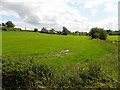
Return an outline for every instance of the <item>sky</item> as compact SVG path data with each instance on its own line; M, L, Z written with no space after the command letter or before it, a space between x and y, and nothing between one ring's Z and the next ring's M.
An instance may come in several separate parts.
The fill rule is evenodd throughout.
M16 26L14 27L18 27L24 29L31 29L38 28L40 31L42 27L50 28L48 29L53 28L58 31L61 30L62 30L63 25L64 26L68 28L68 30L73 31L71 32L78 31L89 32L92 27L97 27L107 29L117 30L118 28L118 4L119 0L1 0L0 14L0 18L1 22L3 22L12 21Z

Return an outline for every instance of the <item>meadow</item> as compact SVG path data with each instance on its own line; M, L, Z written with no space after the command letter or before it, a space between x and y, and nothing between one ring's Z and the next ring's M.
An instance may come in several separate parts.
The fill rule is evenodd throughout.
M118 79L118 51L118 44L114 43L111 42L114 41L118 41L118 36L108 36L107 40L102 40L96 39L90 40L92 39L88 36L84 36L62 35L42 34L38 32L22 32L6 31L8 32L3 31L2 34L2 53L3 57L8 57L10 58L6 60L10 60L10 61L8 65L10 64L13 58L15 58L13 61L17 60L16 57L20 57L25 58L22 60L25 60L29 58L30 57L32 57L32 63L37 66L37 65L41 64L45 64L46 65L51 66L51 70L52 70L57 73L55 74L58 76L62 74L64 72L70 75L75 75L73 74L77 67L87 68L92 65L96 64L100 64L100 65L105 72L105 74L112 77L116 80ZM112 82L111 87L114 87L113 83ZM13 65L11 68L16 65L13 64ZM5 64L4 58L3 61Z

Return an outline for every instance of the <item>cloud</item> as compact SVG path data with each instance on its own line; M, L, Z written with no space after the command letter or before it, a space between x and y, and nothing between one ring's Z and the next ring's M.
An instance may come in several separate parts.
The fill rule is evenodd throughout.
M83 7L89 9L91 11L92 15L96 15L96 13L97 13L99 9L97 8L102 7L103 7L105 12L117 14L117 4L119 0L86 0L81 3L83 3Z
M106 18L102 20L97 22L93 22L91 25L91 26L96 27L101 27L105 29L107 29L118 30L118 18L116 17L110 17Z
M2 9L0 15L12 15L10 16L21 18L22 21L18 22L15 22L17 27L21 27L24 28L26 24L28 26L26 27L34 28L36 27L41 28L43 27L54 28L58 30L61 30L62 27L65 26L72 31L77 31L75 30L84 31L89 31L89 30L92 26L98 26L108 28L115 28L117 23L116 22L115 18L113 19L103 19L99 21L93 22L89 19L91 18L89 15L87 16L82 15L82 10L86 10L86 9L90 10L90 11L93 16L97 16L96 15L99 11L98 6L99 8L102 4L106 12L112 11L110 12L115 11L116 7L116 5L115 3L114 6L110 6L113 5L112 3L109 3L113 0L83 0L85 1L77 0L3 0L1 1L2 5ZM109 7L113 7L115 8L111 10ZM71 6L68 3L74 4ZM115 22L115 26L113 23ZM111 23L113 24L109 24L110 23ZM76 5L78 6L75 6ZM84 9L81 9L82 8Z
M32 9L29 7L26 6L26 4L25 6L23 2L10 2L12 3L5 1L7 2L3 1L1 2L3 7L1 8L4 10L8 11L13 12L13 15L14 13L16 17L16 13L23 21L33 24L39 24L39 17L35 15L32 13ZM9 12L8 13L9 15Z

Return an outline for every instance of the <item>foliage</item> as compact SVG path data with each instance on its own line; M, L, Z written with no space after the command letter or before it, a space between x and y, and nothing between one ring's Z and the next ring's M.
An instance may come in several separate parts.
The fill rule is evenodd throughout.
M106 40L107 36L106 31L105 33L104 29L100 28L95 27L97 28L92 28L89 33L90 33L91 38L93 39L94 38L98 38L102 40Z
M2 27L2 30L5 31L22 31L21 28L16 28L6 27Z
M36 28L35 27L34 32L38 32L38 29Z
M13 21L7 21L6 24L7 27L11 27L14 28L16 26L11 22Z
M98 39L105 40L107 39L107 35L105 31L103 30L101 30L99 37L100 38Z
M5 31L21 31L21 28L14 28L15 26L12 21L7 21L6 23L2 23L2 30Z
M4 23L2 23L2 26L6 26L6 24Z
M1 86L4 88L10 88L15 90L17 88L24 88L28 86L26 86L29 82L29 74L28 76L29 72L28 70L32 67L31 66L30 60L31 62L30 58L29 61L27 60L23 62L22 60L24 59L20 57L10 59L12 58L10 57L3 57L3 61L2 64L3 62L2 78L3 76L2 81L3 85Z
M110 35L120 35L120 30L116 31L108 30L106 30L107 34Z
M77 65L77 67L75 64L75 70L71 69L74 67L63 67L63 70L59 71L60 75L57 75L56 72L55 73L49 64L49 66L45 64L37 64L37 65L32 61L34 61L33 57L13 57L15 58L7 57L3 57L3 70L2 74L3 80L3 89L5 89L9 88L13 90L20 89L24 90L25 89L31 89L52 88L88 88L92 87L93 88L97 87L98 88L116 88L119 82L115 79L111 77L110 77L106 74L104 68L103 70L100 64L95 64L89 65L86 69L84 66L84 68ZM70 72L74 72L75 73L69 74L68 70L70 70Z
M2 68L3 66L2 75L2 84L4 89L11 88L13 90L14 88L14 90L18 89L22 89L22 90L26 88L27 89L33 88L37 88L41 86L42 88L42 86L46 86L46 87L51 85L51 83L53 75L52 71L49 70L49 67L43 64L39 65L38 63L38 65L34 65L33 62L33 58L31 57L26 57L28 58L22 57L10 57L6 56L8 57L3 57L3 64Z

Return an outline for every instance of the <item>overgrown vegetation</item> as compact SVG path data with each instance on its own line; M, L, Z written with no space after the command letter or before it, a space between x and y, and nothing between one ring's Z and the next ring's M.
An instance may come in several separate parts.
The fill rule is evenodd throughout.
M25 90L32 89L49 88L77 88L75 89L84 88L117 88L119 84L119 81L115 78L112 77L105 73L105 71L100 64L96 63L95 65L95 63L86 67L82 67L79 65L67 66L63 67L63 69L59 72L59 76L52 68L52 66L44 64L35 64L34 61L33 57L20 57L22 56L16 57L11 57L5 56L7 57L3 57L3 68L2 75L3 80L2 85L3 83L3 89L12 90L20 89ZM72 74L69 74L69 72L72 72ZM72 68L74 67L75 69Z

